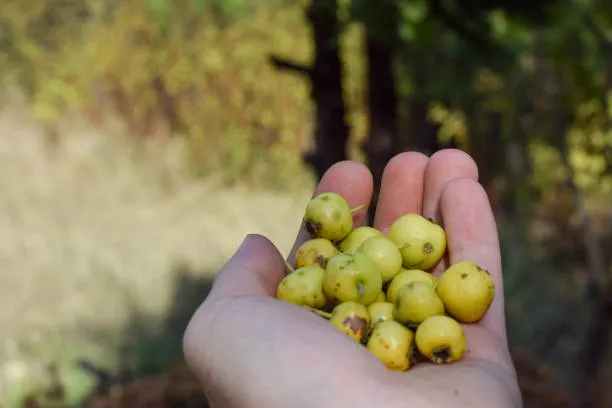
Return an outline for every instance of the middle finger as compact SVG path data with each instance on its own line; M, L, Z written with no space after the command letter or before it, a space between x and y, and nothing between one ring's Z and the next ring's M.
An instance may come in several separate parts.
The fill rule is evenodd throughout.
M429 159L426 155L416 152L405 152L397 155L389 161L383 173L380 190L379 198L374 221L374 227L386 233L391 224L402 215L409 213L421 213L424 187L424 174Z
M427 165L424 178L423 216L430 218L444 227L440 211L440 199L445 186L451 181L458 178L462 178L478 181L478 168L474 160L466 153L457 149L443 149L432 155ZM430 270L433 274L438 274L448 266L448 252L435 267Z

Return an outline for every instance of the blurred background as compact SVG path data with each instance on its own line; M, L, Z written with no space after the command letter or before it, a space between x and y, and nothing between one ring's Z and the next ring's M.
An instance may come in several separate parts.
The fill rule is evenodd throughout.
M129 0L3 0L0 9L0 241L0 407L206 407L205 402L182 364L181 339L187 320L206 295L212 278L248 232L266 234L287 254L316 181L332 163L348 158L366 163L378 179L388 158L408 148L429 154L446 147L458 147L473 155L496 212L502 244L510 341L527 407L612 407L609 334L612 320L611 266L612 179L612 3L601 0L515 2L508 0Z

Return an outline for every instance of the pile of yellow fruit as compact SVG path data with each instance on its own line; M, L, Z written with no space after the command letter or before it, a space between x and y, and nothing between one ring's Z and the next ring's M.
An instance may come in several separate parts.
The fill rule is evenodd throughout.
M404 371L415 365L418 355L435 364L445 364L460 360L466 352L466 341L461 323L468 324L478 322L490 308L494 295L494 282L487 271L474 263L465 261L450 266L437 278L429 272L446 254L446 232L439 224L419 214L406 214L397 219L390 227L386 236L378 229L368 226L353 228L353 214L364 206L352 209L344 198L336 193L326 192L313 197L306 206L304 223L311 236L296 252L294 267L287 262L288 273L279 284L276 295L278 299L302 306L325 318L336 328L364 346L390 369Z

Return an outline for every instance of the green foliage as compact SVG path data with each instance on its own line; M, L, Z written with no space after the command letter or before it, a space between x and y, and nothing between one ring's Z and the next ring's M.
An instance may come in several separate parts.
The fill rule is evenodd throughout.
M367 29L367 36L372 40L382 43L394 43L397 36L398 25L399 21L398 14L398 10L394 1L378 1L374 2L367 0L352 0L350 3L350 9L349 13L352 21L357 21L363 24Z
M398 34L400 39L406 42L411 41L418 41L422 36L422 30L420 30L426 22L426 18L428 14L428 2L425 0L416 0L418 1L402 2L397 6L401 17L401 24L399 25Z
M605 199L610 199L612 195L612 175L608 170L612 148L612 114L610 110L612 99L612 93L608 93L608 109L606 110L600 100L592 100L578 108L576 122L568 134L568 143L570 150L569 159L573 169L575 183L587 193L595 194Z
M52 124L72 112L89 112L102 109L102 104L110 100L119 115L133 131L146 135L157 133L156 129L170 128L172 133L186 138L192 146L190 150L194 171L206 174L220 170L228 182L240 181L272 187L294 186L305 170L299 156L308 144L310 103L307 83L301 78L277 72L267 62L267 54L272 51L308 61L310 51L309 32L301 9L297 7L272 8L287 1L271 0L264 5L244 0L215 2L155 0L93 3L84 11L84 3L66 3L58 0L27 3L17 0L7 0L0 13L12 39L8 44L11 51L1 60L0 73L7 82L25 87L35 116L42 121ZM47 23L46 15L82 15L80 19L65 18L61 24Z
M165 128L188 139L195 171L207 174L221 169L229 181L244 180L250 183L277 186L290 185L304 169L299 157L310 141L310 103L307 83L301 78L272 70L265 58L272 51L307 63L311 53L310 33L303 14L303 2L283 0L254 1L248 0L163 0L66 2L61 0L23 2L6 0L0 12L0 41L6 52L0 55L0 72L6 81L26 88L35 117L50 123L60 120L66 113L98 110L102 97L110 100L135 133L151 134ZM398 41L398 88L405 103L417 94L432 102L429 119L441 125L439 139L449 141L451 137L466 147L480 140L491 114L501 116L501 140L507 142L516 135L518 120L528 114L538 118L521 130L529 134L534 186L544 188L573 174L576 183L590 193L607 193L608 125L602 116L607 107L603 92L607 63L601 56L602 39L585 25L585 16L591 15L596 28L604 30L612 24L612 12L606 2L574 0L561 7L546 7L547 16L556 24L540 27L529 25L540 17L537 10L506 1L487 2L443 3L446 11L462 14L471 9L480 11L465 21L466 27L488 27L484 32L500 47L500 53L485 53L433 13L433 0L386 1L341 0L338 13L346 28L341 35L345 90L351 134L350 156L360 159L359 143L365 138L367 122L364 35L372 36L380 41ZM573 169L564 169L559 143L549 138L555 123L551 113L527 108L521 95L530 91L532 100L545 97L543 80L553 72L566 87L562 108L577 111L577 119L567 133L568 157ZM541 66L549 66L549 71L541 73Z
M360 149L360 144L364 141L367 136L368 125L367 86L367 64L364 45L364 26L360 24L350 24L345 28L340 38L340 43L341 56L344 66L343 85L345 97L345 102L347 106L347 121L350 127L349 151L351 158L361 161L365 159Z

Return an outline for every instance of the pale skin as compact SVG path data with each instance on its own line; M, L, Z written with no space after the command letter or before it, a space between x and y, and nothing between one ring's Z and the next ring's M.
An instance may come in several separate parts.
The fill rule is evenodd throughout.
M212 407L261 408L363 407L416 408L453 407L520 408L522 403L514 367L509 355L505 324L502 271L496 223L487 195L478 181L478 169L471 157L461 151L450 149L438 152L430 157L414 152L401 153L389 161L384 172L374 226L385 232L394 220L405 213L418 213L442 223L448 234L448 257L433 270L436 276L447 265L466 260L477 263L490 272L496 284L496 296L486 316L477 324L464 325L468 347L465 358L458 363L442 366L423 364L404 372L390 371L362 346L341 333L322 318L300 307L274 299L275 291L285 271L284 258L268 239L259 235L249 235L237 252L220 270L211 292L192 318L184 337L184 354L188 364L201 383ZM365 208L355 213L355 227L364 224L365 211L370 202L373 184L372 175L364 165L348 160L333 165L321 180L313 194L329 191L342 195L353 208L363 204ZM288 259L308 237L306 230L300 230Z

